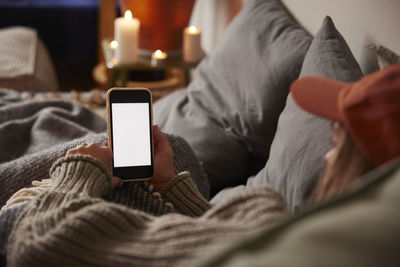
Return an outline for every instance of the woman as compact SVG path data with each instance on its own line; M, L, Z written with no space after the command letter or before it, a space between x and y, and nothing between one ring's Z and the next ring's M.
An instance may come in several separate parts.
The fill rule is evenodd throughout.
M400 155L400 63L378 72L369 75L354 84L347 84L318 77L305 77L294 82L291 89L292 96L298 105L309 112L334 121L333 128L333 140L334 148L326 154L327 164L325 175L320 180L314 190L313 196L318 200L328 197L344 190L361 175L374 168Z
M279 194L268 188L254 188L245 190L225 202L213 207L198 193L188 173L173 174L173 155L164 136L156 126L154 130L155 146L155 175L152 184L165 200L172 203L176 211L183 214L170 214L159 217L153 217L141 212L103 201L99 198L121 182L118 178L111 178L110 173L111 152L108 148L95 145L83 146L70 150L65 157L56 162L51 169L52 187L30 203L16 222L10 239L8 259L11 266L46 266L50 265L67 266L127 266L167 266L174 265L190 258L206 256L216 241L224 239L226 245L248 235L255 229L269 227L280 217L285 214L285 207ZM334 148L327 155L327 172L320 180L312 196L316 202L337 194L356 182L359 175L400 155L400 106L400 64L367 76L353 84L345 84L317 77L307 77L300 79L292 85L292 96L300 106L311 112L335 121L333 129ZM323 87L327 90L318 90Z

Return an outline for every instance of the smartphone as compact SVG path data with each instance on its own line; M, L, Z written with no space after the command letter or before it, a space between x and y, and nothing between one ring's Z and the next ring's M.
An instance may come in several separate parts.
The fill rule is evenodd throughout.
M152 121L152 101L151 92L145 88L110 88L107 93L107 117L109 145L112 149L113 155L112 169L113 175L118 177L125 181L136 181L152 179L153 173L153 144Z

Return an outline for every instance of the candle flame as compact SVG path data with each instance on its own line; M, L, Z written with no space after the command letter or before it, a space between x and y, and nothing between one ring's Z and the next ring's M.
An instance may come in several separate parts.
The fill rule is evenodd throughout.
M189 32L192 33L196 33L197 31L197 27L195 26L190 26L189 28Z
M167 58L167 53L160 50L157 50L153 52L152 55L152 61L153 59L158 60L162 60Z
M127 10L124 15L125 20L132 20L132 12L129 10Z
M155 53L156 57L158 57L158 58L162 56L162 51L160 50L156 50Z
M114 41L111 41L110 45L111 49L116 49L118 46L118 42L116 40L112 40Z

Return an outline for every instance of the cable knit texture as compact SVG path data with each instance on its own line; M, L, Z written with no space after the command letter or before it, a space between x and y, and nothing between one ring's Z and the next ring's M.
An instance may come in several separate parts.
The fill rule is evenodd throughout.
M0 88L0 137L0 207L5 206L8 199L25 187L24 199L19 198L18 205L11 204L3 209L4 213L0 213L0 266L5 266L9 236L16 220L34 198L44 190L35 187L36 181L50 181L49 170L55 161L64 156L69 149L74 148L84 142L89 144L93 142L102 145L107 139L107 128L106 121L76 102L70 102L55 100L46 100L24 101L24 95L14 91ZM142 182L131 182L113 190L113 194L105 196L107 201L124 205L128 208L142 211L157 216L175 211L168 202L156 197L146 188ZM189 171L191 177L204 197L208 199L209 193L208 178L192 149L185 140L177 136L166 135L174 153L174 168L175 172Z
M8 266L172 266L195 257L201 257L214 242L226 238L243 236L256 228L270 226L285 210L280 194L266 188L249 189L210 209L208 203L196 189L188 173L180 173L162 193L163 197L188 215L201 216L196 218L174 213L157 217L117 204L107 202L100 198L111 190L110 177L105 167L98 161L88 156L74 156L65 157L57 161L51 169L51 177L54 182L53 187L29 203L16 222L9 240L8 257Z
M174 203L175 210L180 212L180 213L195 217L203 214L207 210L211 208L210 204L200 193L197 189L192 179L190 179L190 175L187 171L179 173L172 181L170 181L167 185L161 192L161 196L162 196L164 200Z

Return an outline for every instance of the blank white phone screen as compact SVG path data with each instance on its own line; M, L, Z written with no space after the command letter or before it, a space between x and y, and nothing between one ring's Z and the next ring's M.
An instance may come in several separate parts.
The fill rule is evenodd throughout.
M149 112L149 103L112 103L112 120L113 142L114 166L115 167L142 166L151 165L150 121Z

